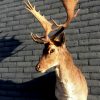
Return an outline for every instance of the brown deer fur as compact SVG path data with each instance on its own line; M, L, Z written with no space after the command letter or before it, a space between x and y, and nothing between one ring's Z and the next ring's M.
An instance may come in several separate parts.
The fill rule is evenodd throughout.
M58 100L87 100L88 89L87 88L87 84L83 74L81 72L75 65L71 56L67 49L66 50L65 43L65 37L63 33L62 32L64 29L68 27L71 22L77 15L79 11L78 9L76 13L75 14L75 9L77 5L78 1L79 0L61 0L66 11L67 15L66 20L63 24L59 25L52 19L52 22L47 20L44 16L42 16L38 10L37 12L34 5L33 7L29 0L26 2L25 0L26 8L26 9L34 15L40 23L44 29L45 31L44 35L42 37L31 33L32 38L35 42L40 43L44 43L45 47L44 48L42 57L40 59L38 64L36 68L37 71L44 72L50 68L56 66L56 78L57 76L56 84L55 93ZM49 38L49 34L56 30L58 30L57 33L56 33ZM58 36L59 36L58 40L56 42L55 38ZM54 24L56 27L57 28L53 28Z
M36 68L38 71L43 72L44 72L50 68L56 66L56 75L57 79L56 80L56 84L55 93L58 100L87 100L87 96L88 92L87 85L86 81L83 75L80 70L76 67L70 54L66 48L65 45L64 41L62 44L60 39L59 45L55 43L49 43L45 44L45 48L44 48L42 57L41 57L39 62ZM63 39L62 37L61 39Z

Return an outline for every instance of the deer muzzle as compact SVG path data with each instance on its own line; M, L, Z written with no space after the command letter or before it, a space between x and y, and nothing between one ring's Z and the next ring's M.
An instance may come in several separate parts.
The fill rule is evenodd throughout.
M47 71L39 65L38 64L35 68L37 72L40 72L43 73Z

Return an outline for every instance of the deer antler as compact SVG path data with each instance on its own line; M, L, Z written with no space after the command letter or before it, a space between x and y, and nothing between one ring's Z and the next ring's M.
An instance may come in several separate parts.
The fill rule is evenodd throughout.
M66 22L63 24L63 27L67 28L70 23L77 15L79 11L79 8L75 14L75 9L77 4L79 0L61 0L63 4L67 14L68 14Z
M26 1L28 2L24 1L24 2L26 5L26 9L34 15L40 23L44 29L45 31L44 36L41 36L35 35L31 33L31 35L34 41L38 42L39 41L40 42L41 41L45 43L51 40L49 39L48 35L51 34L49 33L58 29L60 29L56 34L55 33L53 37L52 35L52 39L54 39L59 33L60 31L60 33L66 28L67 28L70 23L77 15L79 11L79 9L75 14L75 9L78 2L78 0L61 0L63 4L67 14L68 14L67 17L67 19L64 24L62 24L58 25L52 18L52 22L48 21L45 17L40 14L40 11L37 12L34 5L34 8L31 3L30 4L29 0ZM57 27L53 29L53 25L56 25Z
M29 0L26 1L28 2L24 1L24 2L26 5L26 9L34 15L40 23L44 29L45 31L44 36L41 36L41 37L37 35L31 34L31 35L34 40L34 41L38 42L35 40L38 40L43 39L41 40L47 42L47 40L49 40L48 36L50 32L51 32L57 29L57 28L54 29L52 28L53 24L57 25L54 23L52 22L54 21L50 22L45 18L45 17L40 14L40 11L37 12L34 5L34 7L33 7Z
M61 27L60 30L55 33L51 38L54 39L57 35L58 37L58 34L62 32L64 29L68 27L71 22L78 14L80 10L79 8L75 14L75 9L79 0L61 0L65 9L67 14L67 18L65 22L63 23L65 24L62 24L58 25L53 19L53 23L55 23L57 27Z
M67 28L70 23L78 14L80 10L79 8L75 14L75 9L79 0L61 0L65 9L67 14L67 18L64 24L58 25L53 19L53 24L54 22L56 26L61 27Z

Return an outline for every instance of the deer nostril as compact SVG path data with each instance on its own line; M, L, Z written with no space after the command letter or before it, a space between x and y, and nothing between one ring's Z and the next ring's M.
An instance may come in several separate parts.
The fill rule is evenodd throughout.
M39 65L35 67L37 68L35 68L37 72L38 71L39 71L40 66Z

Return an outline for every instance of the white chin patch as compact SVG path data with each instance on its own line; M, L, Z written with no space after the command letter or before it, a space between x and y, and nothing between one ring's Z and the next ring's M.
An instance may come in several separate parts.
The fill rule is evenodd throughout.
M45 73L46 71L47 70L43 70L42 72L41 70L41 73Z

